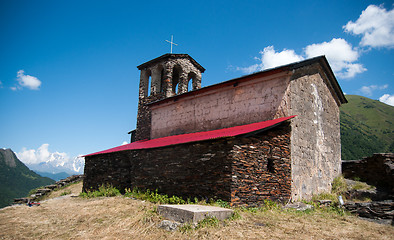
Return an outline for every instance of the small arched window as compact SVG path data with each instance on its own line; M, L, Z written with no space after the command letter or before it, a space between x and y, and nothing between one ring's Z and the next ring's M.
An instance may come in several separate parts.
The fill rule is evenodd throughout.
M175 65L177 66L174 66L172 76L172 91L175 95L176 94L179 92L178 86L179 88L179 83L181 71L181 67L179 65Z
M147 92L146 96L150 96L151 94L152 79L152 75L150 70L149 69L146 73L147 84L146 85L147 87L146 94Z
M187 85L187 91L191 91L194 90L193 87L194 84L192 83L194 82L196 78L196 74L192 72L191 71L188 75L187 80L188 84Z
M271 173L275 173L275 168L274 159L272 158L268 158L267 161L268 159L267 164L267 171Z
M141 74L144 74L140 77L142 77L142 84L144 97L150 96L151 90L150 92L151 86L151 71L148 69Z

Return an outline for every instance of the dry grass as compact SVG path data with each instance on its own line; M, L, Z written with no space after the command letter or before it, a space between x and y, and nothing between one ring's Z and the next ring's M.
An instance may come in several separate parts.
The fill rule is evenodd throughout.
M86 199L68 196L59 197L63 191L70 191L76 196L81 190L81 183L53 193L52 197L58 197L42 202L41 206L29 207L25 205L9 207L0 210L0 239L227 239L372 239L394 239L394 227L364 221L352 216L341 216L332 212L314 211L307 213L286 212L278 210L254 213L246 212L241 212L242 219L225 222L218 227L208 227L195 230L168 232L157 227L161 220L154 210L156 205L151 203L119 197Z

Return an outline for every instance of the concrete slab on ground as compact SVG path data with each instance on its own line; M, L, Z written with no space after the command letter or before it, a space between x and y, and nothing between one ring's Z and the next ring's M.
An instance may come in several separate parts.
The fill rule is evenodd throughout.
M163 217L168 219L174 221L182 223L196 223L202 220L207 217L215 217L220 220L224 220L229 217L233 214L233 210L219 207L200 205L158 205L158 213L162 215Z

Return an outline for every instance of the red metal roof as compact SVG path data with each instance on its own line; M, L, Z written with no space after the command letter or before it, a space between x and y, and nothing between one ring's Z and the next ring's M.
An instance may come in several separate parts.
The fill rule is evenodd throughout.
M135 142L128 144L122 145L117 147L102 151L86 155L83 157L107 153L129 150L145 149L162 147L179 144L192 142L196 142L206 140L218 138L230 137L244 134L249 133L268 128L295 117L296 116L289 116L291 117L286 117L255 123L227 128L209 131L192 133L179 135L175 135L171 136L148 140L144 140Z

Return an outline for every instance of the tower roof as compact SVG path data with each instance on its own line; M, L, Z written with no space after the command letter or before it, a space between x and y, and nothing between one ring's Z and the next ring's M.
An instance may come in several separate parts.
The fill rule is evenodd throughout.
M136 67L140 70L141 70L155 64L155 63L163 61L169 59L185 58L189 59L192 64L196 66L195 67L203 73L206 70L201 65L190 56L187 54L172 54L168 53L161 56L144 63Z

